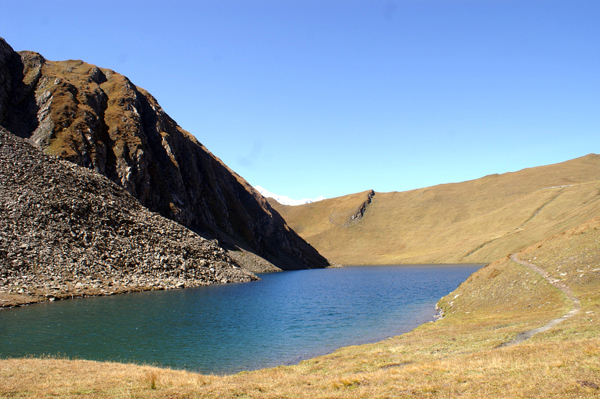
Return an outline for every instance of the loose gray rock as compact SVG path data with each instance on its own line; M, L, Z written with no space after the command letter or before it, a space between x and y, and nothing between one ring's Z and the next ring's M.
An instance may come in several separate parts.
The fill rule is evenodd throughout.
M224 249L179 224L146 209L124 189L96 172L55 157L47 156L26 141L0 127L0 294L28 296L32 301L90 295L102 295L143 290L183 288L218 283L251 281L258 279L255 275L240 268ZM0 305L11 305L10 300L4 300Z

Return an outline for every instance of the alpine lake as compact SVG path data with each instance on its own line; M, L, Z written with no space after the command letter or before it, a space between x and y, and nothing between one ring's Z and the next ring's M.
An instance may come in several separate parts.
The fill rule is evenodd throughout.
M374 342L407 332L420 324L434 320L436 301L452 291L483 265L420 265L416 266L361 266L261 274L258 282L217 285L168 291L157 291L60 301L4 310L0 310L0 357L12 357L54 355L101 361L133 362L213 374L224 374L288 364L332 352L339 347Z

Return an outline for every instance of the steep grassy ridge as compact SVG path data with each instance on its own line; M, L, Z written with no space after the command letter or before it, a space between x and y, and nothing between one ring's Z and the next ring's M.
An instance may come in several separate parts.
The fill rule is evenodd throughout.
M600 217L534 245L517 254L518 258L534 264L570 288L580 301L582 309L576 315L520 344L503 347L520 333L542 326L568 312L574 306L570 299L538 274L506 257L479 270L458 288L440 301L445 316L440 320L423 325L409 333L374 344L343 348L329 355L304 361L295 366L279 367L223 377L198 375L190 372L167 370L143 366L58 359L16 359L0 360L0 397L40 397L49 396L102 398L131 397L135 398L234 397L263 398L302 398L306 397L357 398L421 397L508 398L524 397L549 398L563 397L594 398L600 393Z
M490 262L600 214L600 156L592 154L559 164L527 169L518 172L487 176L476 180L453 184L448 184L404 192L380 193L365 192L299 206L284 206L272 201L272 205L299 234L333 262L345 264L444 263L464 262L481 263Z

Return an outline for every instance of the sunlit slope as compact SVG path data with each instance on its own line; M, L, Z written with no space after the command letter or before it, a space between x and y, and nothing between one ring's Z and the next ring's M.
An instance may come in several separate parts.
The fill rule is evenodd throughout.
M331 261L342 264L446 263L457 262L490 262L585 221L600 214L600 156L595 153L563 163L526 169L517 172L488 176L467 182L442 185L404 192L381 193L365 192L299 206L286 206L271 203L293 229L314 246Z

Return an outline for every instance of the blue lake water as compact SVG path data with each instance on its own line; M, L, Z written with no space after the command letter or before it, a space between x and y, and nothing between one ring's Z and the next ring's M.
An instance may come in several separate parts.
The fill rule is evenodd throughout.
M145 363L206 373L222 374L292 363L333 351L339 347L377 341L406 332L423 323L433 320L435 302L455 288L481 265L453 266L378 266L294 271L259 275L262 281L247 283L219 285L181 290L150 292L62 301L0 311L0 357L49 354L60 354L75 358Z

